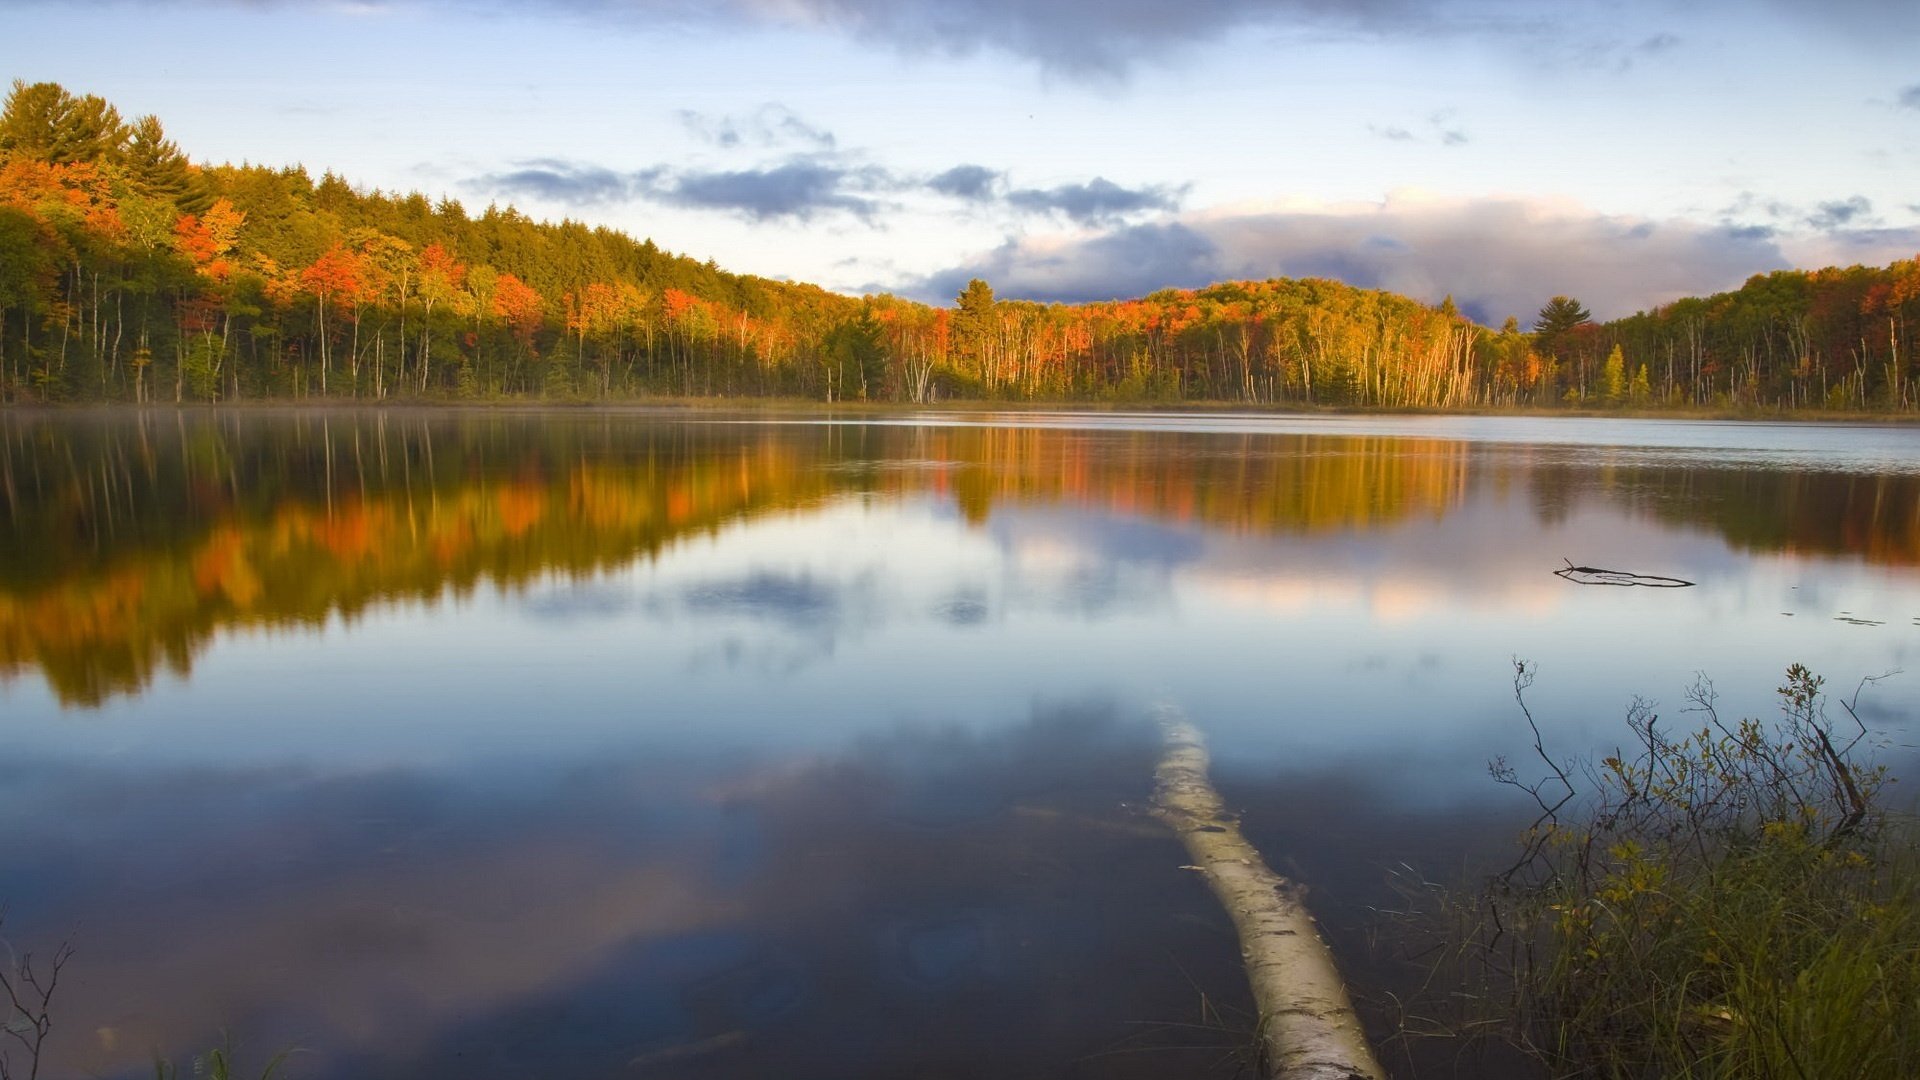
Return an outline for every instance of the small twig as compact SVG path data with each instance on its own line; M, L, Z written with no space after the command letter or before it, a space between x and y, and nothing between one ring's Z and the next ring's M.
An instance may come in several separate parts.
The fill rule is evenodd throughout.
M19 1044L26 1056L24 1080L36 1080L41 1062L42 1049L52 1027L51 1008L63 969L74 953L72 945L63 943L55 952L44 986L33 968L33 958L30 952L20 954L16 968L9 945L8 963L0 967L0 992L4 992L9 1016L3 1028L4 1034ZM0 1080L17 1080L11 1057L4 1048L0 1048ZM4 923L4 911L0 911L0 923Z

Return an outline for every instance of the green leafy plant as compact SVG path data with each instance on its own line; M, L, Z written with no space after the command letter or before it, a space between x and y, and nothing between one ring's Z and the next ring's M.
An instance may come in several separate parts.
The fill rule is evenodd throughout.
M1649 702L1636 700L1626 715L1632 742L1597 762L1559 764L1545 751L1524 696L1534 671L1516 663L1515 691L1548 773L1529 783L1503 760L1493 763L1494 778L1524 790L1541 808L1518 861L1477 897L1448 896L1437 911L1451 921L1442 955L1470 1016L1449 1026L1449 1033L1497 1031L1560 1076L1623 1078L1909 1078L1920 1074L1920 889L1911 824L1886 811L1887 769L1873 762L1854 700L1842 701L1843 724L1829 720L1822 679L1798 664L1787 670L1776 721L1722 719L1711 684L1703 678L1687 693L1686 724L1668 725Z

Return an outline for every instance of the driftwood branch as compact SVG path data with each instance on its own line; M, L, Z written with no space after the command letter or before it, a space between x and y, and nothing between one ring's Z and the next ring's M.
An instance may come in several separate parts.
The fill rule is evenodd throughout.
M1368 1044L1334 960L1295 884L1273 872L1243 835L1208 778L1209 759L1202 734L1172 707L1162 706L1159 715L1166 749L1156 772L1155 813L1176 832L1235 924L1258 1012L1264 1075L1275 1080L1385 1080L1385 1074Z
M1568 565L1552 572L1557 576L1577 584L1619 586L1629 587L1634 586L1662 588L1677 588L1692 587L1697 583L1684 579L1658 575L1639 574L1609 569L1575 565L1563 559Z

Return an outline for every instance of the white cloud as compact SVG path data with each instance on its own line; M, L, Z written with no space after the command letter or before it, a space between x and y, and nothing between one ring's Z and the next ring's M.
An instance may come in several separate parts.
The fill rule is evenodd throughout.
M1884 263L1920 250L1920 229L1828 230L1816 234L1598 213L1569 201L1514 196L1471 198L1398 193L1378 203L1319 205L1298 203L1222 208L1103 231L1016 238L975 259L923 279L904 291L943 301L970 277L984 277L1003 295L1065 302L1130 297L1167 287L1197 287L1223 280L1318 276L1398 292L1432 303L1449 294L1474 317L1495 325L1510 314L1527 322L1545 299L1557 294L1575 295L1603 320L1686 297L1735 288L1754 273L1840 262Z

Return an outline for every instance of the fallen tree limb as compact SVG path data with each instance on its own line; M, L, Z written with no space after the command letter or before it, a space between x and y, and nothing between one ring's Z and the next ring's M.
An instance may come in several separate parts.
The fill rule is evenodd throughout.
M1693 587L1696 583L1688 580L1668 576L1640 574L1602 568L1575 565L1563 559L1568 565L1552 572L1557 576L1577 584L1666 588Z
M1338 970L1296 885L1273 872L1242 834L1208 778L1209 759L1202 734L1171 706L1162 706L1159 717L1167 747L1156 771L1155 813L1176 832L1235 924L1259 1017L1263 1075L1274 1080L1384 1080L1385 1074L1369 1047Z

